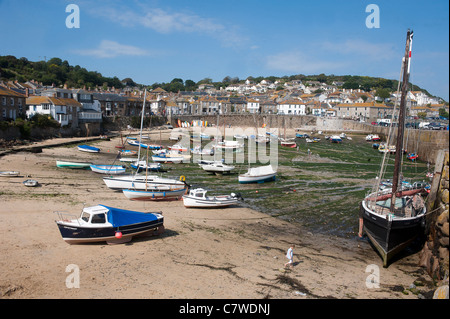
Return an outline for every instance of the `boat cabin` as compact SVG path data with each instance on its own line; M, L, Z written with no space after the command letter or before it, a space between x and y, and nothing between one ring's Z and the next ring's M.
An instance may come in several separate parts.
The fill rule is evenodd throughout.
M206 196L207 190L200 188L196 188L198 189L191 189L189 192L189 196L197 198L206 198Z

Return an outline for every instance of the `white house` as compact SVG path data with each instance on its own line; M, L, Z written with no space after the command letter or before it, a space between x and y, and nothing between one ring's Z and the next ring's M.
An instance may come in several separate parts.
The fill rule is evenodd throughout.
M82 105L77 101L71 98L59 98L47 96L31 96L26 99L27 108L26 114L29 119L36 114L44 114L50 115L63 126L70 125L73 127L78 127L78 112L82 109Z
M306 115L306 107L305 103L299 100L286 100L286 101L279 102L277 106L278 114L285 114L302 115Z
M248 99L247 102L247 106L246 108L248 112L253 114L258 113L259 113L260 109L260 101L256 99Z

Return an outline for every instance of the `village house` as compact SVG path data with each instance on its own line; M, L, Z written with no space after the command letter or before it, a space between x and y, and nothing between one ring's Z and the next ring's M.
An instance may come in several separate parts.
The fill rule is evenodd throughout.
M93 97L100 105L100 109L103 116L108 117L119 115L125 115L126 97L120 95L115 93L93 93Z
M393 107L373 102L368 103L364 103L344 104L346 103L337 104L334 108L336 111L336 115L338 118L349 119L357 119L368 122L375 121L378 119L388 118L392 118Z
M256 99L247 99L247 106L246 108L247 112L251 113L252 114L260 113L260 101Z
M278 114L282 114L287 115L287 114L300 115L306 115L306 103L299 100L286 100L282 102L280 102L277 106Z
M6 87L0 86L0 120L14 120L18 117L25 115L26 101L26 95L17 92Z
M31 96L26 99L27 110L26 113L27 117L30 118L36 114L40 114L51 115L62 126L69 126L74 128L78 127L79 122L78 119L78 115L83 106L80 102L77 101L72 98L68 98L48 96Z

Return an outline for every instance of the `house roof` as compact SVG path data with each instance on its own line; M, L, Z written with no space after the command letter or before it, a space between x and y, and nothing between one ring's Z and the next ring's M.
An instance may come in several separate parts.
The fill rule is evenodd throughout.
M10 96L19 97L25 98L25 95L19 93L8 88L4 87L0 85L0 95L6 96Z
M51 104L56 105L67 106L82 107L82 104L75 100L71 98L60 98L44 96L31 96L26 99L26 104L29 105Z

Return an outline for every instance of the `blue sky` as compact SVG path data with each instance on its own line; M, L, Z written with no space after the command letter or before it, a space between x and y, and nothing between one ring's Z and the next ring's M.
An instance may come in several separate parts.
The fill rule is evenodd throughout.
M170 82L174 77L197 82L205 78L220 81L227 76L244 79L250 76L279 76L301 74L365 75L395 79L399 77L407 29L411 28L414 32L411 72L411 82L449 101L449 0L420 1L412 0L378 1L346 0L342 1L264 0L229 0L225 1L199 0L100 1L50 0L33 1L19 0L0 0L0 55L13 55L35 61L57 57L90 70L100 72L105 76L130 77L136 82L149 85L158 82ZM66 28L66 18L71 14L65 11L68 4L77 4L80 11L80 28ZM367 28L365 19L374 12L365 10L370 3L379 7L379 28Z

